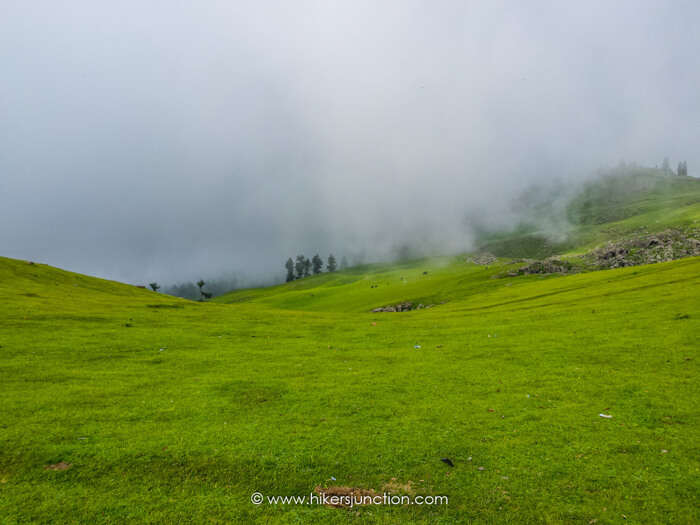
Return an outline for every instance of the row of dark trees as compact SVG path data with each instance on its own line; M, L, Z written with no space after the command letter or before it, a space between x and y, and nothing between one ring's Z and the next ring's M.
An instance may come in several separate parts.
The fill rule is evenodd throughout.
M295 261L290 257L284 265L287 271L286 278L286 282L288 282L308 276L312 274L318 274L322 273L323 261L317 253L310 259L302 255L298 255ZM338 269L337 262L332 253L328 256L327 268L327 272L333 272ZM347 259L343 257L340 263L340 269L344 269L348 267Z
M222 279L216 281L204 281L202 278L195 283L192 282L168 285L164 287L163 292L167 295L184 298L195 301L203 301L217 295L221 295L230 291L240 288L240 284L236 278ZM149 285L154 291L158 291L162 287L156 282ZM271 283L265 283L266 285Z
M212 292L203 291L203 287L207 284L202 278L195 284L199 289L199 301L202 302L206 299L210 299L212 296ZM172 295L181 297L194 299L193 295L196 295L188 291L189 292L184 294L178 293L168 293L168 295ZM160 287L156 281L149 285L155 293Z
M687 161L680 161L677 168L676 175L681 176L688 176L687 165ZM673 171L670 167L670 162L668 158L669 157L665 157L662 162L662 170L668 173L673 173Z

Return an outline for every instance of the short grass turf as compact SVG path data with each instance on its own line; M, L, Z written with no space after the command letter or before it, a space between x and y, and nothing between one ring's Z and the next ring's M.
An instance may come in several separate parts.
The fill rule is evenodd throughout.
M700 259L566 276L489 279L512 267L503 261L486 269L456 257L391 266L372 266L306 279L271 289L241 291L221 298L221 303L194 303L123 285L11 259L0 259L0 522L81 523L593 523L697 523L699 519L698 348ZM308 495L315 486L344 486L398 493L409 482L412 495L448 495L449 504L330 508L319 505L253 505L249 499L254 490L266 495ZM373 308L405 300L437 304L430 309L404 313L368 313ZM67 471L44 468L61 462L71 463Z

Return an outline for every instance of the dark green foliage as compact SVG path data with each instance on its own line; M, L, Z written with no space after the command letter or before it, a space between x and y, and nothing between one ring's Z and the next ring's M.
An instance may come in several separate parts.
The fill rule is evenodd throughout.
M311 273L312 264L310 259L306 258L305 258L304 262L303 271L303 275L304 277L308 277Z
M196 283L199 288L200 292L200 297L199 301L204 303L204 299L208 299L211 298L212 294L211 292L207 292L203 291L203 287L207 284L201 279Z
M199 300L201 297L200 291L196 284L192 282L185 282L187 283L173 284L163 287L162 293L195 301ZM231 277L212 281L207 281L206 285L209 292L214 296L221 295L241 288L236 277Z
M687 170L687 163L686 161L682 161L678 163L677 175L680 176L686 176L688 175Z
M158 282L153 282L152 284L151 282L149 286L152 288L153 291L157 292L157 290L161 287L156 283Z
M348 262L346 257L341 258L340 267L341 270L349 268L348 267Z
M311 264L312 262L312 268L313 274L319 274L322 272L323 262L319 255L317 253L312 259Z
M337 266L335 257L331 254L330 254L328 258L328 264L327 266L328 272L332 272L336 270Z
M299 279L305 276L305 270L308 259L303 255L298 255L296 258L295 269L296 275L296 279Z
M286 282L290 282L294 280L294 263L291 257L290 257L285 264L285 267L287 271L286 278Z

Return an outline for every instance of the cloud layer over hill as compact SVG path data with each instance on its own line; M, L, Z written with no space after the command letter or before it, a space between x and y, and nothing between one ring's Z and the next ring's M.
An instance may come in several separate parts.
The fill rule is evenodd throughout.
M506 224L517 217L510 200L531 184L580 179L600 165L626 159L654 166L665 156L688 161L690 175L700 168L699 138L700 36L693 23L700 18L700 3L693 1L597 1L569 3L551 1L425 2L416 1L292 2L109 2L12 2L0 9L0 255L32 259L92 275L140 283L185 280L242 272L252 277L282 276L285 258L299 254L364 255L368 260L386 258L405 246L446 252L467 250L473 237L472 223Z

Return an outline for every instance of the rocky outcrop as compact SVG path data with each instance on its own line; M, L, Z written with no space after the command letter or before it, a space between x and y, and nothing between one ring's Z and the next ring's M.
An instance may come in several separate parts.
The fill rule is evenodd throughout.
M425 305L421 303L414 308L413 303L409 302L403 302L396 305L391 305L383 307L379 307L372 310L372 313L399 312L405 312L414 310L427 309L431 308L435 306L435 304L431 304ZM438 304L445 304L449 301L443 301Z
M524 275L533 275L566 274L577 273L585 269L591 271L626 267L663 262L694 256L700 256L700 229L689 229L685 231L680 229L671 229L659 233L651 234L638 234L630 238L614 242L609 242L604 246L581 256L581 265L555 257L537 261L512 260L508 264L527 262L524 266L493 277L491 278L513 277Z
M413 303L407 302L403 302L393 306L389 306L376 308L372 310L373 313L390 312L398 312L411 311L413 308Z
M659 233L634 237L616 242L609 242L606 246L597 249L585 255L583 260L601 269L609 269L664 262L694 256L700 256L699 230L690 230L686 232L679 229L672 229Z
M518 269L507 272L500 276L515 277L521 275L533 275L538 274L542 275L555 274L564 274L577 273L581 271L582 267L571 262L563 260L557 257L552 257L539 261L533 261L526 265Z
M467 258L465 262L471 262L477 265L489 265L497 262L497 257L489 252L484 252Z

